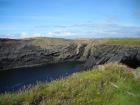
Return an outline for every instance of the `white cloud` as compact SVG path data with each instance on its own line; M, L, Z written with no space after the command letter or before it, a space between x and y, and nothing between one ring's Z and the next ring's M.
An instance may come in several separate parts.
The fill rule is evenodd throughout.
M19 36L19 38L24 38L37 37L43 37L44 35L39 33L35 33L29 34L31 33L22 32Z
M75 34L73 32L65 30L63 28L60 28L56 29L54 31L48 32L47 36L50 37L66 37L73 36Z
M83 30L81 32L82 36L93 37L97 37L95 38L102 37L140 37L140 27L136 26L127 26L116 24L111 23L109 24L106 23L105 25L105 23L103 24L92 23L92 22L90 23L89 22L85 23L77 24L70 26L73 27Z
M53 32L48 32L48 36L68 36L73 34L70 32L64 32L57 31Z
M9 34L3 35L3 38L7 38L20 39L28 38L37 37L58 37L67 38L72 35L73 35L73 33L66 31L54 31L50 32L46 33L48 34L35 33L31 33L23 32L19 34Z
M51 29L48 28L49 32L46 32L46 34L44 30L44 34L40 33L31 33L23 32L19 34L11 34L3 35L4 37L11 38L22 38L39 37L53 37L70 38L92 38L109 37L140 37L140 26L126 26L118 24L111 24L113 23L107 24L108 23L104 24L100 24L89 22L85 23L77 24L67 26L59 27L53 27L53 29L49 28Z
M6 35L1 35L3 39L4 38L8 38L17 39L17 35L15 34L4 34Z

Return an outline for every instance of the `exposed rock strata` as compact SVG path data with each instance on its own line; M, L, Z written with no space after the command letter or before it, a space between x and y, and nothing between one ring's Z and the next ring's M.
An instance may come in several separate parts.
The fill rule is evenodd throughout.
M94 46L94 50L93 52L86 62L84 66L84 68L88 69L94 67L94 66L103 64L108 63L121 63L133 68L136 68L140 66L140 47L129 46L115 45L96 45L98 46Z
M0 70L4 70L9 69L22 67L39 65L51 63L63 62L68 61L85 61L83 54L87 45L83 44L74 44L72 43L64 45L65 44L59 45L47 45L47 46L42 48L42 47L34 45L26 41L25 41L19 40L21 41L13 41L16 43L10 42L13 44L5 43L5 42L0 44ZM86 54L85 55L86 57Z
M140 47L116 45L111 45L99 44L95 45L91 43L72 43L72 42L64 44L52 45L43 45L43 47L31 43L30 40L2 40L1 38L0 43L0 70L13 69L13 68L26 67L51 63L63 62L68 61L86 61L84 68L87 69L94 67L94 66L112 62L113 63L122 63L126 64L131 67L135 68L138 66L140 66Z

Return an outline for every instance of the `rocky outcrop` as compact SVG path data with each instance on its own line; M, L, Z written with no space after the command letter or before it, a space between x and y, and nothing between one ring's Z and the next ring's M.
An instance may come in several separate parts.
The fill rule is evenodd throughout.
M104 64L107 63L122 63L127 65L133 68L140 66L140 46L127 46L107 44L94 44L90 42L88 43L73 43L73 41L67 41L66 43L62 43L63 41L61 43L61 44L56 43L51 45L46 43L47 41L46 39L43 43L43 45L40 41L38 45L36 41L34 44L32 40L17 40L5 39L1 39L0 42L0 70L15 69L13 68L27 67L40 65L44 64L61 62L70 61L85 61L84 68L85 69L89 69L98 65Z
M77 44L71 43L67 44L55 45L46 45L46 47L43 47L43 48L39 46L31 44L30 41L18 40L10 40L10 41L5 40L2 42L1 40L0 47L0 70L12 69L15 68L26 67L40 65L44 64L53 63L69 61L85 61L86 55L86 53L83 57L83 53L85 53L85 49L87 45L85 44Z
M96 45L98 46L94 46L93 51L93 52L86 62L84 66L85 69L89 69L98 65L100 65L108 63L121 63L126 65L132 68L136 68L140 66L140 47L130 46L114 45Z

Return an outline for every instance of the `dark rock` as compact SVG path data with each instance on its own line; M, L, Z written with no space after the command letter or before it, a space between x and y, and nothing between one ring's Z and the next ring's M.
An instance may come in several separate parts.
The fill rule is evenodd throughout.
M128 46L112 45L98 45L100 46L95 46L94 50L94 54L91 55L86 62L84 66L85 69L89 69L95 66L100 65L107 63L121 63L126 65L132 68L136 68L140 66L140 55L139 50L140 52L140 47Z
M72 43L64 45L48 45L44 48L28 43L23 42L25 41L18 41L14 40L14 44L7 44L7 39L5 43L3 43L4 41L2 40L2 44L0 44L0 70L3 70L16 68L32 66L45 64L52 63L62 62L69 61L83 61L86 59L81 59L82 54L83 55L86 44L74 44Z
M40 65L44 64L61 62L70 61L86 61L83 69L89 69L98 65L104 64L107 63L122 63L127 65L130 67L135 68L139 66L140 66L140 46L129 46L115 45L111 45L99 44L94 45L91 43L83 44L85 43L77 43L69 42L65 44L43 45L44 47L39 46L41 45L36 44L32 44L31 40L25 41L27 40L20 40L2 39L4 40L0 40L0 70L4 70L16 68L32 66Z

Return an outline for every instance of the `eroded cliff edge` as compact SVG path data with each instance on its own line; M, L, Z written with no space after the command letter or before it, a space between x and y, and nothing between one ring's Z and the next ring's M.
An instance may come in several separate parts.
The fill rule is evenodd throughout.
M106 63L123 63L131 67L135 68L139 66L140 66L140 46L138 45L132 45L134 46L128 45L122 45L114 43L112 44L104 42L106 41L92 40L69 40L63 39L43 38L33 38L29 39L18 40L12 39L0 39L0 70L4 70L16 68L25 67L35 66L44 64L61 62L72 61L84 61L85 63L83 67L85 69L89 69L96 66L96 65L100 65Z
M40 65L44 64L61 62L70 61L85 61L86 57L87 59L87 55L85 52L87 45L88 44L80 44L76 43L72 40L57 39L47 38L38 38L34 39L27 39L21 40L5 39L1 39L0 44L0 70L3 70L16 68L33 66Z
M97 65L100 65L110 63L121 63L126 65L132 68L136 68L140 66L140 47L138 46L133 46L117 45L96 45L98 46L94 46L94 51L93 49L92 53L88 59L87 59L85 64L84 65L85 68L88 69L89 69Z

